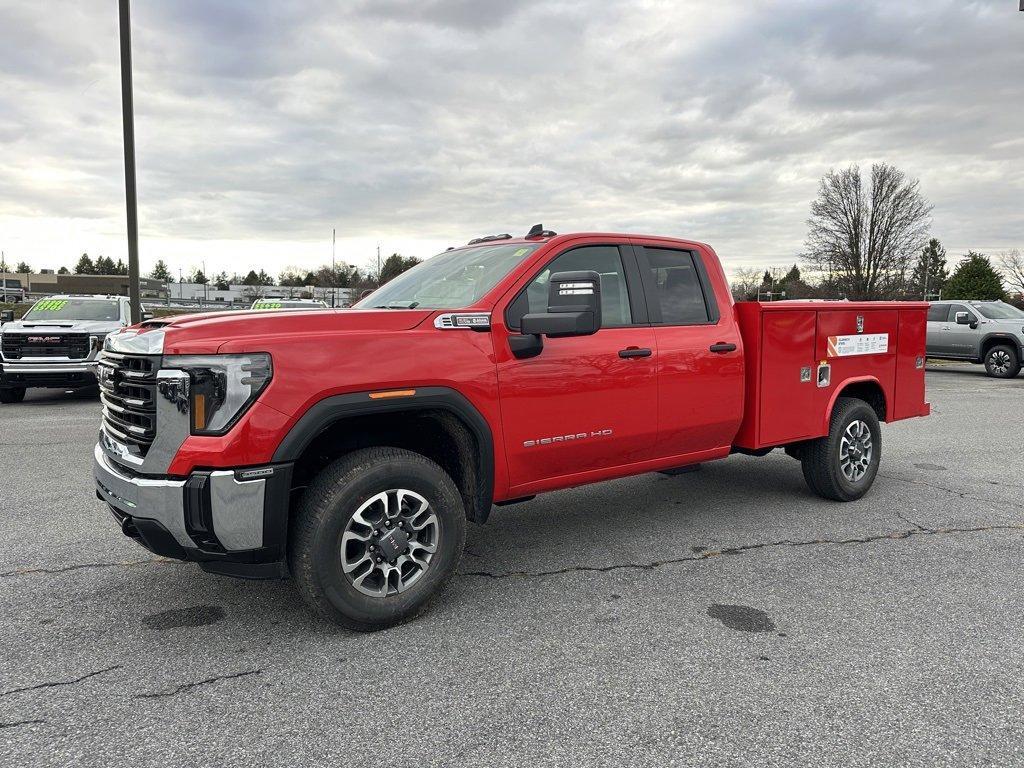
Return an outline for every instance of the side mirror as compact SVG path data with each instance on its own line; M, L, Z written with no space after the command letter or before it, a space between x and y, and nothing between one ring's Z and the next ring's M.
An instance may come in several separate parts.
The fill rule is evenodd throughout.
M955 316L955 322L959 325L968 325L972 328L977 328L977 321L967 312L957 312Z
M600 275L595 271L557 272L549 278L549 292L547 312L530 313L523 316L520 323L521 336L510 336L509 341L513 354L521 360L539 355L543 348L542 336L559 337L590 335L596 333L601 327Z
M550 277L547 312L526 314L521 320L522 334L543 335L554 337L588 335L598 332L601 323L600 275L593 271L555 273Z
M14 321L14 310L4 310L0 312L0 325L10 322Z

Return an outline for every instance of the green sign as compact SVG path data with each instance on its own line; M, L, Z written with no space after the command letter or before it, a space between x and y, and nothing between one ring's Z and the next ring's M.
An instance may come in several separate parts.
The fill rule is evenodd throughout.
M41 312L53 312L61 310L67 303L67 300L51 299L50 299L37 302L32 311Z

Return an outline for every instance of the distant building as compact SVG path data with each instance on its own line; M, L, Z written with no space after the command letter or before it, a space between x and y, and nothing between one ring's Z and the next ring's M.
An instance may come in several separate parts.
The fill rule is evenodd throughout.
M128 295L128 277L123 275L97 275L55 274L52 270L39 273L1 273L0 280L6 281L15 280L28 294L52 294L56 293L81 294ZM141 296L144 300L157 301L165 301L167 294L166 286L162 281L149 278L141 278L140 283Z
M332 294L337 294L336 302L339 306L351 302L353 293L352 289L340 288L335 289L310 286L253 286L241 284L230 284L227 290L217 290L212 283L206 284L180 282L167 285L170 303L179 301L191 304L198 301L205 303L215 303L248 305L258 298L314 298L324 300L328 305L332 305Z

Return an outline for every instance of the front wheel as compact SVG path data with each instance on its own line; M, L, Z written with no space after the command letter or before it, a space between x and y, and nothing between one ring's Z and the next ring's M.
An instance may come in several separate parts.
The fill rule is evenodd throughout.
M361 631L375 631L407 621L419 614L456 568L464 548L466 521L462 499L452 480L436 463L418 453L396 448L369 448L349 454L331 464L316 477L302 497L289 539L289 565L301 597L321 616L344 627Z
M1013 346L1003 344L992 347L985 356L984 363L988 375L997 378L1013 378L1020 372L1021 364L1017 351Z
M805 443L801 457L803 473L810 490L825 498L838 501L851 501L862 497L870 488L877 474L881 455L881 438L878 418L873 408L864 401L854 398L838 398L832 414L828 436Z
M7 404L19 403L23 401L26 393L26 388L4 388L0 390L0 403Z

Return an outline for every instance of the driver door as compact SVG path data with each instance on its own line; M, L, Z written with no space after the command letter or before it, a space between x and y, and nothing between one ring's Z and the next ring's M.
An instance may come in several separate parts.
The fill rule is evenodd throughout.
M651 458L657 434L657 353L654 332L648 324L635 259L630 246L613 242L570 247L554 256L526 285L518 287L502 316L503 327L495 337L500 404L511 487L514 493L529 493L614 475L614 468ZM543 337L543 349L534 357L520 360L512 354L507 337L519 334L519 323L524 314L547 310L548 280L553 273L591 270L600 274L602 325L592 336Z

